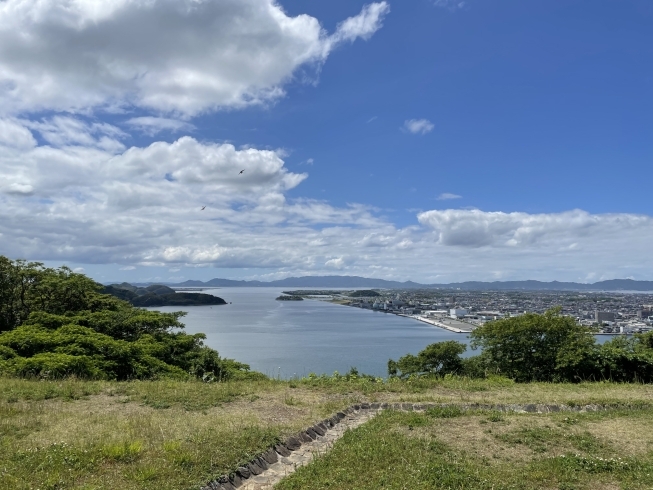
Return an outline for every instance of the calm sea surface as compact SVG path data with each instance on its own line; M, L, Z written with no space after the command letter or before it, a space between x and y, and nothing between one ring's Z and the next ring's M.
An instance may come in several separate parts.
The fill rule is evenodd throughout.
M250 364L253 369L275 377L279 374L283 378L306 375L311 372L321 373L346 372L354 365L361 372L386 377L387 373L387 361L409 353L415 354L430 343L447 340L469 342L466 335L453 333L421 322L394 315L332 304L317 300L291 301L276 301L283 288L221 288L201 291L222 298L230 304L219 306L200 306L183 308L188 314L182 319L188 333L204 332L207 336L206 344L219 351L220 355ZM179 311L179 307L152 308L163 311Z
M278 288L220 288L201 291L222 298L230 304L219 306L199 306L182 308L188 314L182 319L188 333L204 332L207 336L206 344L219 351L220 355L250 364L251 368L271 376L286 378L306 375L312 372L332 374L336 370L343 374L354 365L360 372L386 377L388 358L396 359L408 353L415 354L431 343L447 340L455 340L468 344L467 334L458 334L414 320L395 315L333 304L317 300L291 301L275 301L284 289ZM151 308L162 311L179 311L179 307ZM597 336L597 341L602 344L612 336ZM479 353L468 349L466 356Z

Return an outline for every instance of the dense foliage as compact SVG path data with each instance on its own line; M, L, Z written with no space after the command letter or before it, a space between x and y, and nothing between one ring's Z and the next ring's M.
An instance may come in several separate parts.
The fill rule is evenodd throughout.
M0 255L0 373L32 377L55 377L74 376L97 379L149 379L161 377L185 378L193 375L207 380L259 376L258 373L250 373L248 365L220 357L216 351L203 345L204 334L185 334L180 320L184 312L166 313L143 310L110 295L102 294L102 286L82 274L75 273L66 267L55 269L45 267L41 264L22 261L12 261Z
M377 291L371 290L357 290L348 294L349 297L377 297L382 296Z
M402 357L397 361L389 360L388 369L390 377L401 377L454 374L472 377L485 377L489 374L499 374L520 382L542 381L547 382L575 382L589 380L610 380L624 382L653 382L653 332L629 337L618 337L601 345L597 344L591 330L576 323L573 318L561 315L559 307L542 314L528 314L489 322L470 333L472 349L483 348L480 355L464 358L459 357L467 350L464 344L452 341L431 344L415 356L410 354Z

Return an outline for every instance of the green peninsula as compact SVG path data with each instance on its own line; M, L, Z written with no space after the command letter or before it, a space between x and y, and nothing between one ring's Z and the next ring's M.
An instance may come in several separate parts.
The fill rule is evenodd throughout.
M162 285L153 285L146 287L140 287L134 286L128 283L123 283L106 286L102 292L126 301L137 307L181 306L216 305L222 305L227 304L225 300L219 297L207 294L200 293L178 292L169 287Z

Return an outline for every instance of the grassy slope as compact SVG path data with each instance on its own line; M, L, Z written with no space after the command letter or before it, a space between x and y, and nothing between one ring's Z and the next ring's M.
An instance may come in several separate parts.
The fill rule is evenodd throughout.
M609 384L557 385L541 384L517 385L504 381L470 381L458 379L424 382L374 383L360 380L351 382L330 380L238 382L206 385L198 382L137 382L31 381L0 378L0 488L124 488L189 489L232 469L276 440L357 401L414 401L502 403L621 403L645 408L634 411L622 411L617 419L603 415L573 415L573 425L563 419L569 415L511 415L495 422L491 414L467 415L450 419L410 414L385 414L343 439L329 456L295 474L281 488L321 488L306 476L317 477L324 485L333 478L333 488L432 488L431 475L445 472L451 480L450 488L476 488L482 481L513 482L516 488L556 487L558 480L545 480L565 469L564 462L549 458L554 447L572 451L581 451L566 434L577 431L590 442L582 456L614 455L626 450L615 438L600 438L601 432L630 434L637 447L632 454L646 473L650 467L652 427L653 386ZM586 488L585 482L594 481L607 485L625 482L642 489L637 472L589 474L576 468L591 463L573 459L569 475L581 475L580 483L570 477L568 484ZM533 485L519 485L508 477L516 463L526 468ZM403 465L415 469L411 486L389 477ZM491 454L503 451L515 460L495 458ZM348 481L350 474L361 474L360 480ZM378 460L364 458L379 454ZM524 452L533 457L520 458Z

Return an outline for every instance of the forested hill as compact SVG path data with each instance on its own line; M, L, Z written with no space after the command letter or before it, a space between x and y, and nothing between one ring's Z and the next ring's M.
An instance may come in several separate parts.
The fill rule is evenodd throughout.
M176 306L211 305L223 305L227 303L222 298L208 294L183 292L177 293L171 288L164 285L151 285L147 287L140 287L134 286L128 283L123 283L105 286L102 292L130 302L133 306L142 307Z
M587 291L617 291L621 290L638 291L653 291L653 281L638 281L630 279L617 279L602 281L591 284L559 281L545 282L532 280L520 281L502 281L486 282L474 281L443 284L422 284L410 281L403 282L353 276L302 276L267 282L257 281L242 281L216 278L206 282L198 281L187 281L176 286L187 287L310 287L333 288L375 288L398 289L435 288L470 290L564 290Z

